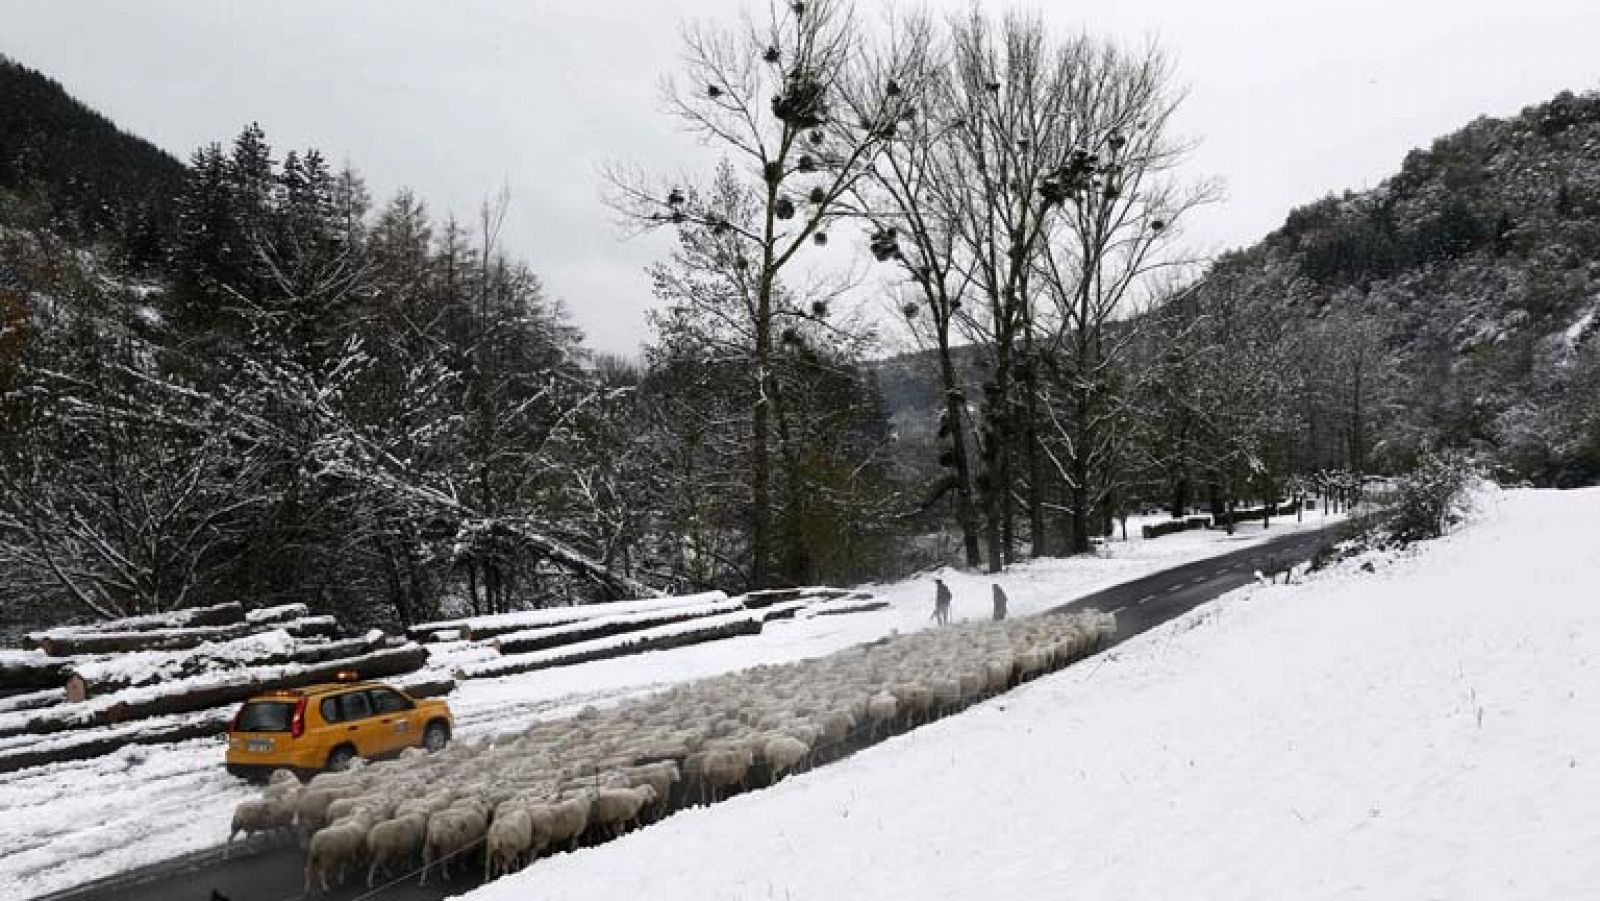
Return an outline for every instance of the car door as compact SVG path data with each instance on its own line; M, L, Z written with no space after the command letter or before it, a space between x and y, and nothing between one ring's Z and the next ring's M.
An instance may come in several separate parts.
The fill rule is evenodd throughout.
M380 753L390 753L420 743L420 724L416 722L414 704L398 692L385 688L374 688L367 692L376 725L376 734L384 746Z
M366 692L357 690L345 693L337 696L339 723L333 727L336 733L341 735L342 741L354 744L358 755L365 758L384 753L386 738L383 734L381 726L373 715L371 701Z

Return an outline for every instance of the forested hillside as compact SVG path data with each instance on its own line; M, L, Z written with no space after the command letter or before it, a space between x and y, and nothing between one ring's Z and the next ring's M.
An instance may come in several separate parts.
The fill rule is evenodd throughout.
M83 245L98 243L115 250L119 262L136 270L155 266L174 225L171 206L185 176L179 161L143 140L120 131L111 121L82 105L44 75L0 55L0 223L48 227L55 234Z
M300 601L352 623L411 623L449 612L493 612L536 605L750 584L742 484L728 476L745 465L737 429L720 411L744 402L735 362L716 363L699 311L669 303L647 363L596 357L534 273L499 242L506 200L490 200L468 221L433 213L409 190L375 203L356 170L332 171L317 149L278 150L258 126L194 151L186 166L122 132L38 74L7 62L0 70L0 565L0 626L101 618L242 600L252 607ZM774 481L786 549L769 580L791 584L862 577L881 565L881 543L844 541L856 505L892 494L870 461L883 442L872 383L858 371L859 345L818 333L778 366L786 402Z
M1125 355L1129 378L1106 396L1125 406L1138 453L1093 479L1141 498L1178 506L1239 490L1278 492L1330 473L1389 473L1407 470L1422 453L1448 446L1471 451L1504 479L1565 487L1600 479L1600 95L1563 95L1506 120L1484 119L1407 156L1399 173L1371 191L1330 197L1291 212L1283 226L1255 246L1222 256L1202 277L1123 325L1138 349ZM892 418L926 477L943 404L935 354L930 350L877 363ZM987 356L970 345L951 354L967 396L978 394Z
M1284 317L1285 340L1303 340L1318 358L1349 355L1317 336L1331 331L1348 335L1343 351L1365 345L1375 352L1363 402L1373 420L1354 451L1362 466L1390 470L1406 466L1419 450L1439 444L1473 448L1499 464L1503 475L1544 485L1579 486L1600 478L1600 94L1563 94L1507 120L1484 118L1407 156L1398 174L1371 191L1326 199L1291 212L1284 226L1255 246L1220 260L1210 276L1214 293L1232 295L1241 308L1258 307L1263 317Z

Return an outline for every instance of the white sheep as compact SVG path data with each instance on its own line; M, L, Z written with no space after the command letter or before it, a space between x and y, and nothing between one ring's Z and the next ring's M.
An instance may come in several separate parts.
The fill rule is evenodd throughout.
M470 806L448 808L433 815L428 822L423 851L424 866L420 882L425 884L428 873L435 862L439 862L442 876L448 878L450 859L464 853L484 838L488 828L487 815L481 808Z
M702 752L698 759L695 773L698 777L702 803L714 803L721 791L744 787L752 760L749 751L743 748L734 749L730 748Z
M295 799L291 798L272 798L250 799L240 802L235 808L227 841L230 845L237 834L242 833L248 838L255 833L288 829L294 825L296 814Z
M657 795L652 785L645 784L632 788L613 788L601 789L594 798L592 824L603 833L608 832L614 839L638 818L642 810L656 801Z
M296 801L296 821L302 836L302 842L308 842L311 836L327 822L326 817L327 808L336 800L353 796L360 790L352 785L333 788L308 788L300 793Z
M549 842L552 847L565 844L569 850L576 850L580 838L588 827L593 805L593 795L586 792L578 796L569 798L550 805L551 820Z
M366 850L369 860L367 887L372 888L377 873L381 871L387 876L392 865L399 864L403 866L416 859L421 852L426 835L428 815L419 811L397 815L395 818L374 824L366 836Z
M793 768L805 760L810 752L810 745L790 735L785 734L772 737L766 741L763 751L763 756L767 763L772 783L778 781Z
M891 728L899 710L899 703L894 694L887 691L881 691L872 696L868 702L867 709L867 715L872 727L872 734L875 739L880 728L887 729Z
M681 781L681 772L679 764L673 760L665 760L632 768L624 774L630 786L649 785L655 790L656 800L648 812L653 817L662 814L671 797L673 786Z
M264 793L269 796L280 796L291 789L296 793L303 787L298 775L292 770L285 768L275 768L269 775Z
M985 664L988 689L989 693L998 693L1004 691L1010 686L1014 665L1014 661L1009 654L1003 657L991 657Z
M359 811L339 822L319 830L311 838L307 852L305 872L305 888L309 895L319 883L322 891L329 890L329 874L334 873L336 882L343 882L346 867L356 863L365 847L367 834L373 823L365 811Z
M533 822L529 811L525 806L516 805L502 813L498 812L487 831L485 847L485 882L491 881L498 875L511 872L533 845Z

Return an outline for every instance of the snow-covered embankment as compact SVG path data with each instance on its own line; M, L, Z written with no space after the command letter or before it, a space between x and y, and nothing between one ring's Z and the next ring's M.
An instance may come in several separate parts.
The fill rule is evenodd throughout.
M1348 562L1301 585L1245 588L1079 666L775 788L685 813L592 851L557 856L472 894L472 901L533 897L606 898L646 894L662 901L761 897L915 899L1041 896L1087 898L1581 898L1600 888L1600 678L1600 489L1564 493L1520 492L1481 498L1478 523L1411 556Z

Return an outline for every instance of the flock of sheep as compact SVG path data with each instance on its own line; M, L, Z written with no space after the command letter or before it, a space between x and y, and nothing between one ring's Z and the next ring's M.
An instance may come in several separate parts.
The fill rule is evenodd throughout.
M420 861L424 883L435 866L447 877L450 866L482 850L485 879L525 866L542 854L606 840L686 805L712 802L827 760L959 709L1094 652L1116 629L1112 615L1089 611L965 625L886 638L820 658L749 669L687 684L603 710L587 708L574 718L536 724L520 735L502 735L478 744L457 743L434 755L410 748L398 758L317 775L305 786L289 771L274 772L261 798L244 801L236 809L229 841L237 834L297 829L306 852L305 878L308 894L364 864L369 887L380 874L409 873Z

